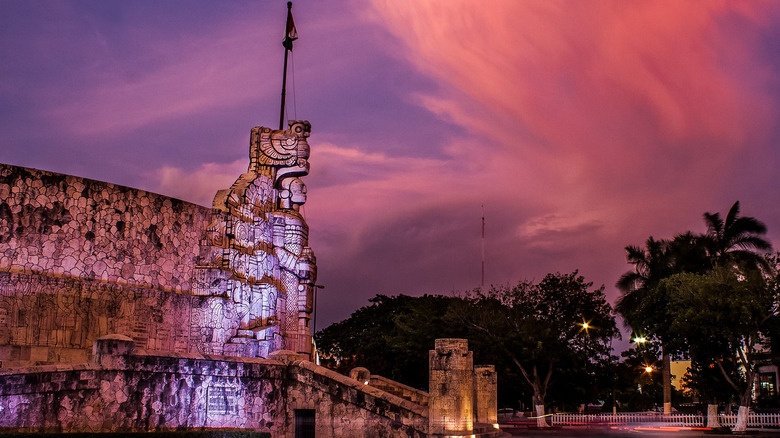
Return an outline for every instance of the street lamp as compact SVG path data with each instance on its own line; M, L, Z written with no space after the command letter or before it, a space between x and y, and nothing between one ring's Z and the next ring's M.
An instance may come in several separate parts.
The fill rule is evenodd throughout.
M314 299L312 329L312 336L317 333L316 332L316 326L317 306L317 290L320 289L324 289L324 285L313 284L314 292Z

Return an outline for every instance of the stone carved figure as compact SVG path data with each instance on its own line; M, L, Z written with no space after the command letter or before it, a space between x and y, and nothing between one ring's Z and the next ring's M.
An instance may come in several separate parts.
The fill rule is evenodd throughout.
M296 177L290 178L283 178L280 183L280 207L283 209L292 209L297 211L300 209L300 205L304 204L306 200L306 186L300 179Z
M261 127L252 128L250 137L250 164L247 172L241 175L229 189L219 191L214 199L212 221L205 233L200 254L200 262L195 271L193 281L193 294L231 301L236 308L237 330L226 332L218 329L229 325L201 315L193 320L191 333L209 333L210 340L203 339L203 352L241 356L266 356L275 350L286 349L311 355L312 345L309 324L312 312L313 286L316 280L316 260L308 242L308 226L299 209L306 202L306 186L300 178L309 173L309 146L307 141L311 125L305 121L292 121L286 131Z

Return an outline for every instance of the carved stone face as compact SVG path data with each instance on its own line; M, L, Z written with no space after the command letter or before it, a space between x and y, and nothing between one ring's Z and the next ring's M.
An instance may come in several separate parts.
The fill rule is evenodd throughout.
M296 209L301 205L305 203L307 198L306 195L307 192L306 187L302 180L296 177L288 178L290 177L281 179L279 184L280 188L279 194L280 198L280 204L282 208L291 209Z
M307 198L307 192L305 184L298 178L294 178L289 189L291 193L291 202L294 204L301 205L305 203Z
M288 130L273 130L263 127L257 127L252 130L250 150L250 170L259 166L268 166L278 168L277 178L283 176L301 176L309 173L309 165L308 161L310 149L306 139L310 133L310 123L297 121L293 123Z

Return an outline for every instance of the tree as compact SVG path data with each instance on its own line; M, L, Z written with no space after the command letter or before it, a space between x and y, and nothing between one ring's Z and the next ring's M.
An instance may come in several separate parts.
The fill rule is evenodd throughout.
M717 403L730 401L736 394L734 388L730 386L724 378L723 370L733 382L737 382L740 387L744 386L744 376L739 373L737 358L724 355L716 355L724 358L718 367L709 357L691 356L691 364L686 374L682 376L681 381L688 394L696 397L710 405L717 405Z
M659 364L657 360L660 352L656 343L638 343L635 347L620 353L624 360L615 364L614 369L615 379L619 382L616 386L618 393L614 398L628 411L647 411L654 407L663 392L662 379L657 370Z
M739 217L739 201L730 208L724 222L719 213L707 213L703 215L707 230L706 234L698 235L688 232L678 235L671 241L648 239L644 249L634 246L626 247L628 264L634 264L634 270L626 273L618 279L617 286L623 293L615 306L627 325L644 336L655 338L661 342L663 357L664 413L671 413L671 401L670 362L671 354L682 352L685 348L677 342L677 336L671 332L670 300L666 290L658 287L661 281L674 275L684 273L703 274L716 267L769 268L760 252L771 248L771 244L760 236L766 233L765 225L752 217Z
M625 247L627 263L634 265L634 269L623 274L617 282L617 287L627 295L631 295L653 287L662 279L671 274L671 264L668 249L668 242L664 240L657 240L650 236L645 243L645 249L631 244ZM626 314L632 316L633 306L627 306L625 310ZM623 296L618 302L631 298Z
M736 201L727 213L725 221L721 217L719 213L705 213L703 217L708 229L703 237L711 261L713 266L730 266L741 265L747 268L764 269L770 268L761 253L772 250L772 244L760 236L767 233L766 226L760 221L751 217L739 217L740 209L739 201Z
M378 295L369 300L371 304L358 309L346 320L333 324L318 332L315 337L322 365L346 375L353 367L364 367L377 374L419 389L428 389L428 351L433 348L436 338L464 338L469 340L469 348L473 351L475 363L491 364L495 367L500 384L498 388L498 401L504 406L515 406L522 390L518 374L501 350L481 332L470 330L451 309L463 299L438 295L425 295L420 297Z
M659 289L665 290L670 298L672 313L671 330L687 342L692 357L699 363L711 362L720 370L724 379L740 396L740 405L736 431L745 431L747 418L757 367L757 360L763 355L762 348L768 344L768 333L776 316L776 304L780 295L776 285L765 273L753 266L741 269L719 266L705 274L678 273L659 283ZM739 381L733 378L733 372L724 365L736 357L744 377Z
M549 274L537 284L525 281L513 287L492 288L487 292L477 289L467 294L459 311L460 318L469 327L483 334L501 349L519 371L525 381L532 390L540 426L545 424L543 415L548 386L553 378L554 371L573 366L585 369L592 368L609 357L611 340L619 335L611 307L607 302L602 287L594 290L587 290L593 286L575 271L570 274Z
M436 338L466 337L466 330L453 320L448 310L455 298L436 295L425 295L421 297L378 295L370 300L371 305L360 308L346 320L333 324L318 332L315 337L322 364L344 374L348 374L351 369L358 366L368 368L371 372L416 388L428 388L428 352L433 346Z
M625 248L627 262L634 265L634 270L624 273L617 282L617 286L623 293L617 301L616 309L623 317L625 324L642 337L654 337L660 342L662 354L662 372L664 413L671 413L671 377L670 372L671 352L671 342L675 339L667 333L669 314L668 301L665 295L658 291L657 286L660 281L673 273L675 268L675 259L681 266L685 258L681 256L687 247L684 243L688 238L687 234L674 240L675 245L665 240L655 240L652 236L647 239L644 249L639 247L630 245ZM669 248L675 248L677 252L672 252Z

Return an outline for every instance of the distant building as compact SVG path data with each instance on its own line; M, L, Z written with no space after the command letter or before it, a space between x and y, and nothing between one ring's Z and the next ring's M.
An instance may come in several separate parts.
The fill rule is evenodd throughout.
M691 365L691 360L680 360L678 361L671 361L670 366L670 370L672 377L672 385L679 391L684 391L684 386L682 383L682 379L687 372Z

